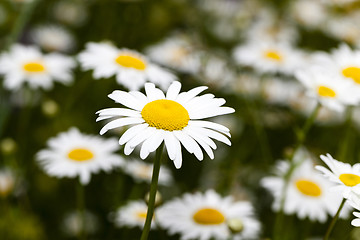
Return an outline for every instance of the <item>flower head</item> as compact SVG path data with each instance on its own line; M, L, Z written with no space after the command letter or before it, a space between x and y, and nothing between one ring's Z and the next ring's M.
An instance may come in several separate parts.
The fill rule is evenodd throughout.
M341 195L334 192L330 191L332 185L325 179L314 169L312 160L308 157L304 159L300 159L296 161L298 165L295 169L290 178L285 191L286 196L284 206L284 212L288 214L296 214L301 219L308 217L310 220L315 221L326 222L328 214L334 215L342 199ZM273 194L275 200L273 206L274 210L279 210L282 199L282 191L286 183L284 177L289 170L290 166L289 162L282 161L277 164L277 176L273 177L266 177L262 179L261 184Z
M177 198L166 203L157 209L157 220L160 226L167 229L171 234L180 233L182 240L193 239L199 239L203 240L214 239L228 239L231 235L231 231L229 228L228 222L236 219L237 225L242 224L242 229L237 229L238 233L233 235L234 239L252 239L257 237L260 230L260 223L254 217L254 211L252 205L246 201L236 201L230 196L224 198L212 190L208 190L203 194L198 192L193 194L185 194L182 198Z
M145 201L143 200L134 200L136 201L131 201L117 210L114 215L114 221L116 226L118 227L122 227L126 226L131 227L138 227L143 228L145 223L147 213L147 209L148 207ZM155 228L155 224L153 220L151 227L152 229ZM154 216L155 218L156 216L156 212Z
M71 71L75 66L75 62L72 58L56 53L44 55L35 47L31 46L26 46L15 44L17 45L12 46L9 52L0 55L0 74L5 75L4 82L4 87L13 90L17 90L23 86L26 82L32 88L41 88L48 89L52 88L54 80L66 84L71 83L72 79L73 79Z
M348 199L352 191L356 193L360 194L360 162L352 166L348 163L344 163L337 160L333 158L329 153L325 155L321 155L320 157L329 168L329 169L322 166L316 166L315 168L321 172L322 172L325 177L336 184L333 188L342 192L344 198Z
M117 119L109 122L101 129L100 134L104 134L108 130L128 125L136 125L131 127L123 134L119 140L120 146L125 144L124 151L127 156L134 150L136 146L142 143L140 154L141 159L145 159L150 153L155 151L160 145L164 141L169 157L174 163L177 168L181 168L182 162L181 145L183 145L187 151L194 154L199 160L203 160L203 153L200 147L201 146L212 160L214 156L212 149L216 149L216 146L212 138L230 145L230 140L226 137L230 137L229 129L221 125L208 121L199 120L201 119L226 114L233 113L234 109L222 106L226 101L221 98L214 98L213 94L197 95L208 88L203 86L195 88L187 92L180 93L181 86L180 82L174 81L167 91L166 95L152 83L145 83L145 89L146 95L140 92L134 91L128 93L123 91L117 90L110 94L109 97L128 108L111 108L98 111L99 116L96 121L117 117Z
M139 90L147 80L148 81L158 84L163 88L167 88L172 81L176 80L176 76L164 69L148 61L146 57L135 51L127 49L119 49L108 43L95 43L91 42L86 45L86 50L79 54L79 60L84 70L94 70L93 75L95 79L104 78L108 78L115 75L118 83L121 84L131 90Z
M84 185L89 183L91 177L91 173L96 173L101 170L110 171L113 167L122 166L125 160L113 153L119 149L116 139L104 139L100 137L91 135L87 135L80 133L78 129L72 127L69 131L61 133L48 141L48 149L41 150L37 154L37 160L49 176L62 177L80 177L80 182Z

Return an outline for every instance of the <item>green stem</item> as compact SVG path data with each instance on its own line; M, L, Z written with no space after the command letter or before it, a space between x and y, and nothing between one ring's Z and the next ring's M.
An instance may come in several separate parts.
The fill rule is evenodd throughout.
M84 240L86 239L85 228L85 197L84 186L78 180L77 189L77 202L78 214L78 218L81 223L79 225L81 226L80 230L78 234L78 239L80 240Z
M24 3L24 7L23 5L22 8L20 15L14 25L11 32L5 45L5 49L9 49L9 48L12 44L18 40L19 36L23 29L25 25L29 20L34 10L36 5L40 0L33 0L32 2L28 3Z
M148 209L145 223L141 237L141 240L147 240L150 229L154 211L155 207L155 201L157 189L159 174L161 162L161 158L164 144L163 142L160 147L157 149L153 168L152 179L150 187L150 193L148 205Z
M348 159L349 147L351 145L352 145L351 137L352 133L352 117L353 109L352 105L347 107L345 124L346 126L346 132L340 145L338 152L339 152L338 155L337 159L340 159L341 161L345 161L345 159Z
M281 230L283 226L284 217L284 213L283 211L285 203L286 197L286 190L288 186L290 178L293 172L300 163L296 164L295 164L293 160L297 151L298 151L303 144L306 138L306 136L310 128L313 124L316 118L321 107L320 103L317 103L316 107L314 109L308 119L307 119L300 132L297 133L297 142L294 149L288 159L289 159L290 163L290 167L287 173L285 174L284 179L284 185L282 189L282 191L280 203L280 208L276 216L275 223L274 231L274 235L273 238L276 239L282 239L280 238L279 238Z
M341 203L338 209L329 226L323 239L324 240L328 240L332 230L337 220L344 205L346 201L346 199L344 198Z

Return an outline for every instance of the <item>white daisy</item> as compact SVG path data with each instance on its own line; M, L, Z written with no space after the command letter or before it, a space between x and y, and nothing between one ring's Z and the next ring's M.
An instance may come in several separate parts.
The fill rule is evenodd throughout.
M234 57L236 61L240 64L253 67L253 68L262 73L273 73L280 72L286 74L292 74L295 69L303 65L303 56L299 52L294 50L287 44L279 42L265 41L260 41L250 41L244 45L238 46L234 51Z
M104 139L100 137L91 135L87 135L80 133L78 129L72 127L69 131L61 133L57 136L49 139L48 144L48 149L45 149L38 152L36 156L39 163L48 175L58 177L69 177L73 178L79 176L80 182L84 185L89 183L91 177L91 173L96 173L102 170L107 172L116 167L123 165L124 161L120 156L113 153L119 149L116 139Z
M347 105L354 105L358 104L360 95L358 93L358 88L354 87L354 83L350 81L339 81L329 69L318 66L313 66L315 67L310 67L299 70L295 73L296 78L304 85L307 90L307 95L312 98L316 99L323 105L338 112L342 112Z
M61 224L61 228L64 233L69 236L74 237L78 236L83 232L84 232L88 235L94 234L99 228L99 219L92 213L88 211L84 211L84 224L81 216L78 211L74 211L66 214L63 219Z
M226 137L230 137L229 129L221 125L208 121L203 121L202 119L225 114L233 113L234 109L222 106L226 101L221 98L214 98L213 94L198 95L208 87L203 86L197 87L187 92L180 93L181 86L180 82L174 81L167 91L166 95L152 83L145 83L145 89L146 95L140 92L134 91L128 93L123 91L117 90L110 94L108 97L128 108L111 108L98 111L99 116L96 121L117 117L117 119L108 123L101 129L100 134L103 134L111 129L121 127L128 125L135 125L127 130L121 137L119 141L120 146L125 144L124 151L127 156L133 151L136 146L142 143L140 154L141 159L145 159L150 153L155 151L160 145L164 141L169 157L174 163L176 168L181 168L182 162L181 143L187 151L194 154L199 160L203 160L203 153L200 147L201 146L212 160L214 156L212 149L216 149L216 146L212 138L231 146L230 140Z
M54 53L43 55L36 47L26 46L15 44L17 45L12 46L9 52L0 55L0 74L4 74L4 87L11 90L17 90L23 86L26 82L31 88L39 88L49 89L53 87L53 82L56 81L66 84L72 83L73 78L71 70L77 65L72 58L56 53Z
M88 17L88 13L87 4L83 4L85 3L81 1L63 0L60 0L62 1L57 1L53 9L53 14L56 19L61 22L73 26L79 26L83 25L86 21Z
M360 163L355 164L352 166L348 163L344 163L337 160L333 158L330 154L326 154L326 156L321 154L320 158L324 161L323 162L330 168L328 169L322 166L316 166L315 168L324 174L325 177L336 184L332 189L338 190L342 192L344 198L348 199L352 191L356 193L360 194Z
M163 88L167 88L172 81L176 80L176 76L164 69L148 61L145 56L135 51L127 49L119 49L108 43L95 43L91 42L86 44L86 48L83 52L79 54L78 58L84 70L94 70L93 75L94 79L104 78L108 78L115 75L118 83L123 85L131 90L139 90L147 80L148 81L158 84Z
M157 44L150 47L146 50L148 56L154 61L160 64L174 69L185 73L189 73L194 74L198 72L201 65L201 59L200 55L194 48L188 38L182 35L174 35Z
M135 180L140 181L144 181L150 183L152 178L153 168L153 164L148 163L134 159L127 160L123 168L125 172L134 178ZM160 169L159 177L158 182L161 185L169 185L173 182L173 178L170 171L166 166L162 166Z
M314 54L314 61L321 65L329 71L334 71L334 76L340 80L344 81L348 80L354 82L354 87L360 88L360 50L352 50L347 44L341 44L339 48L332 50L331 54L325 53L320 53Z
M306 27L313 28L318 28L322 26L325 22L328 16L327 10L325 6L318 1L306 0L297 0L299 1L294 1L291 5L291 10L292 14L297 22Z
M212 239L227 239L232 236L229 228L227 222L231 220L236 219L242 223L243 229L238 234L234 234L232 239L257 239L260 229L260 223L254 217L254 211L250 202L244 201L236 201L230 196L224 198L211 189L204 193L185 194L182 198L177 198L164 204L157 209L157 221L159 225L168 230L170 234L180 233L180 240L195 239L205 240Z
M147 212L148 207L144 200L137 200L136 201L132 201L128 202L125 206L123 206L116 211L113 216L115 225L118 227L125 227L123 226L132 227L138 227L143 228L145 223ZM155 222L157 221L152 221L151 228L152 229L156 228L155 227ZM154 218L157 217L157 213L155 210Z
M31 35L32 41L43 49L47 51L51 51L66 52L72 50L75 45L75 40L73 36L69 31L64 28L60 26L54 25L42 25L44 26L39 26L32 30Z
M331 189L332 184L325 179L314 169L312 160L309 158L303 159L305 160L296 161L298 165L292 174L287 185L285 192L284 212L287 214L296 214L301 219L308 218L313 221L326 222L329 213L332 217L336 212L342 200L341 194L329 190ZM280 208L283 188L285 183L284 177L290 167L290 163L286 161L282 161L277 164L277 177L266 177L261 180L261 185L270 191L274 197L273 209L277 212Z

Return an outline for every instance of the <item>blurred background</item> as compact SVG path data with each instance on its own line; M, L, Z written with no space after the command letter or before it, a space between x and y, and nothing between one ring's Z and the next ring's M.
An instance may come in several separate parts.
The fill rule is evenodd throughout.
M301 61L306 61L308 54L318 51L329 51L343 43L357 49L360 44L360 2L335 0L319 1L299 0L95 0L0 0L0 47L2 54L15 42L27 45L37 45L46 53L56 51L75 58L88 42L112 42L116 47L136 50L177 75L183 86L183 91L202 85L209 86L208 91L227 100L226 104L237 111L233 114L213 119L230 128L232 147L219 143L213 161L206 157L201 163L192 155L183 150L183 167L177 170L165 156L162 164L170 169L175 182L170 186L160 186L159 190L163 199L167 200L187 192L202 191L212 188L223 195L232 195L237 199L249 200L253 204L262 227L261 239L270 239L273 232L275 213L271 210L272 198L270 193L260 186L260 179L271 174L276 160L283 159L290 154L296 142L296 133L308 117L315 103L306 96L303 88L293 75L280 70L272 71L260 70L256 67L237 63L234 59L234 49L254 41L267 41L284 42L301 55ZM95 123L96 111L104 108L120 107L106 96L116 89L128 91L115 81L115 77L97 80L93 79L91 71L82 71L78 66L74 71L74 82L69 87L58 83L50 90L23 88L14 92L0 87L0 146L1 150L0 171L0 239L56 240L61 239L76 239L81 226L76 216L76 190L73 179L66 178L58 179L47 175L35 161L35 154L45 147L48 139L74 126L84 133L98 135L103 123ZM117 228L113 222L111 213L130 200L142 199L149 190L149 183L137 181L121 169L115 169L109 173L93 174L90 184L85 187L86 215L86 230L88 239L139 239L141 228ZM330 153L345 156L346 162L353 163L358 162L360 152L357 146L359 139L360 109L354 108L352 119L347 119L345 114L322 108L304 144L317 160L320 154ZM328 225L287 215L283 233L290 239L320 239ZM332 239L360 239L360 231L350 225L351 218L338 222ZM151 231L150 239L179 239L179 235L167 236L164 230ZM121 135L122 129L112 132L105 137ZM39 35L40 30L50 30L47 34ZM139 158L135 152L132 157ZM122 149L117 153L123 155Z

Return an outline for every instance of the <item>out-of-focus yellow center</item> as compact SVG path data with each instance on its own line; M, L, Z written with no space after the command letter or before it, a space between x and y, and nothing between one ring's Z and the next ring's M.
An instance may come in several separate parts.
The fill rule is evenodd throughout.
M182 105L172 100L160 99L147 103L144 107L141 112L142 117L149 126L169 131L180 130L187 126L190 119L188 112Z
M350 78L355 82L358 84L360 84L360 68L358 67L349 67L344 69L343 68L342 73L345 77Z
M341 174L339 177L340 181L344 183L347 187L348 186L352 187L358 185L360 182L360 176L353 174Z
M38 73L40 72L44 72L45 70L45 66L43 64L36 62L31 62L27 63L23 65L23 69L28 72Z
M136 216L141 219L146 219L147 213L146 211L140 211L136 213Z
M76 149L74 149L68 153L68 157L72 160L79 161L84 161L91 160L94 156L94 154L90 151L88 149L78 148Z
M146 63L142 60L133 56L125 55L119 55L116 59L115 61L120 65L127 68L133 68L139 70L145 70L146 66Z
M297 188L302 194L313 197L317 197L321 195L321 188L315 183L311 181L307 180L299 180L295 183Z
M264 52L264 56L269 59L274 61L281 62L283 59L282 55L278 52L274 50L268 50Z
M327 97L332 98L336 97L336 95L335 91L328 87L324 86L319 86L318 89L318 94L323 97Z
M215 225L222 224L225 220L225 218L223 214L217 210L212 208L204 208L199 210L193 215L193 217L194 221L199 224L206 225Z

